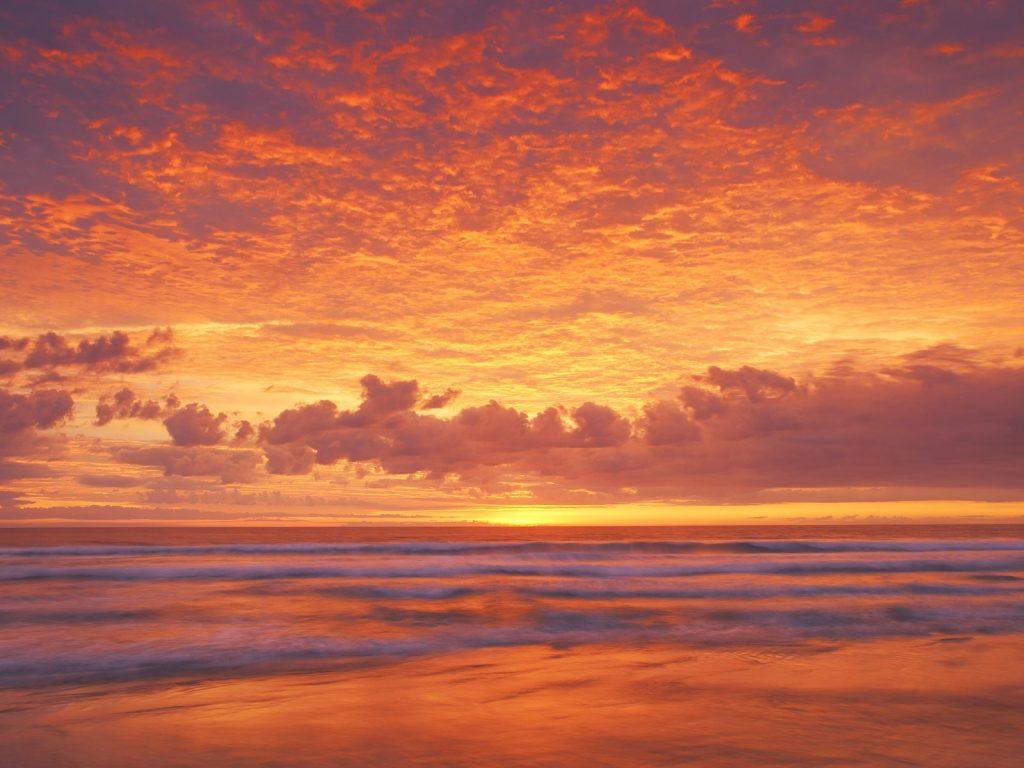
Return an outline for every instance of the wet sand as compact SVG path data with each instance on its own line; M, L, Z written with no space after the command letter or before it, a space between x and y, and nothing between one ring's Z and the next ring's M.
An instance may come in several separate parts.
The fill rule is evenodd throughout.
M592 646L560 650L547 647L492 649L385 664L355 662L346 670L245 679L151 685L95 686L19 691L7 696L0 722L6 765L27 768L62 766L117 768L135 766L648 766L908 766L997 768L1019 766L1024 742L1024 637L958 637L858 643L839 648L825 644L789 649L740 648L715 650L657 646L638 648Z

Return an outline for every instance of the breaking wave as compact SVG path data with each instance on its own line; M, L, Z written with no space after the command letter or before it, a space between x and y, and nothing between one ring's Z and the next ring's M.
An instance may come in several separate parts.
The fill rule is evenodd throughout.
M376 565L319 563L307 565L266 565L260 564L195 566L189 565L125 566L0 566L0 582L43 580L135 581L224 580L394 579L462 579L482 576L584 578L596 579L663 578L734 574L822 575L834 574L992 572L1024 570L1023 557L959 559L894 559L890 560L838 559L801 560L785 559L695 561L681 564L663 563L650 565L594 563L480 562L459 564L442 568L432 564L406 565L392 563Z
M421 655L534 644L565 645L596 643L769 646L864 641L886 637L947 637L1024 632L1024 539L965 539L938 539L530 542L434 541L314 544L118 545L35 546L0 548L0 685L11 686L255 675L306 669L340 669Z
M1024 551L1024 540L1011 539L955 540L808 540L798 539L755 541L652 541L592 542L434 542L292 544L245 544L182 546L138 545L97 545L0 548L0 557L22 558L59 557L113 557L251 555L380 555L453 556L506 554L571 555L676 554L767 554L893 552Z

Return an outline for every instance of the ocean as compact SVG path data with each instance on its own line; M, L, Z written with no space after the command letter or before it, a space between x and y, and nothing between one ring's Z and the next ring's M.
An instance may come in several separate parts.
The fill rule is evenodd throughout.
M906 766L1019 766L1024 752L1024 525L780 526L708 527L16 528L0 529L0 765L4 768L218 766Z

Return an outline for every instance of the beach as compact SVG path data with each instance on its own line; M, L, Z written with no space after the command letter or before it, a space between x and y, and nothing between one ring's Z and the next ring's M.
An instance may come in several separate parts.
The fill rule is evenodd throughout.
M1024 742L1024 537L1019 526L765 527L755 528L111 529L9 530L0 545L0 745L10 766L317 766L834 765L1015 766Z

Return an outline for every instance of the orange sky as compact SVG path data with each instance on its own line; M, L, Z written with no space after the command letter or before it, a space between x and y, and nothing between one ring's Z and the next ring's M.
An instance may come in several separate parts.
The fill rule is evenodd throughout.
M0 524L36 522L648 522L1019 518L1024 512L1024 23L1014 0L826 2L458 3L357 1L140 4L6 3L0 14L0 489Z

